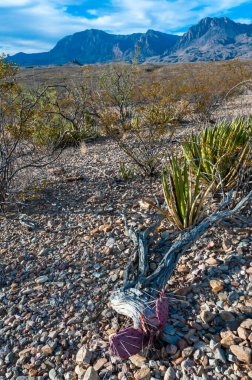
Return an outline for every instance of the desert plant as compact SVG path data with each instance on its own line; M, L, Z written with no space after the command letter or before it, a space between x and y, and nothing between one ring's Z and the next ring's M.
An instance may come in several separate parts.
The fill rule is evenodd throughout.
M236 119L231 122L222 121L213 127L206 127L201 133L192 135L189 140L183 143L182 148L185 155L195 172L200 172L201 177L207 182L214 182L217 188L223 187L225 189L229 189L237 186L240 171L246 166L251 151L250 132L251 126L247 119Z
M143 175L150 176L155 175L158 171L161 159L164 155L162 149L172 137L175 130L176 122L170 109L158 104L155 105L151 104L150 105L138 107L134 112L134 116L131 121L131 125L127 132L124 133L123 136L117 136L117 141L119 146L127 155L134 164L137 165Z
M169 159L168 166L162 170L162 184L167 210L162 209L156 206L154 206L163 216L169 219L181 230L187 228L200 222L204 215L205 209L205 203L212 188L213 188L213 184L203 187L199 168L195 176L193 175L193 171L186 159L183 159L181 163L178 157L174 156Z
M0 207L2 208L6 201L6 198L10 190L13 189L13 183L16 179L21 171L33 168L41 168L58 157L54 154L49 145L43 147L36 145L33 138L34 128L34 124L36 124L36 120L42 121L46 114L40 107L41 97L44 93L44 90L35 96L23 90L17 82L16 78L17 70L9 64L5 62L3 58L0 58L0 86L2 90L0 93ZM43 123L39 123L39 127L43 129Z
M135 173L133 168L131 167L126 166L126 165L124 162L120 162L119 164L120 172L121 176L124 181L126 181L132 178L133 178Z
M175 112L169 103L159 84L153 83L149 86L142 86L139 82L139 67L134 65L120 65L118 66L112 66L109 71L105 72L101 79L100 99L102 106L100 112L100 122L106 135L113 138L128 157L133 164L137 166L144 175L149 176L153 176L157 171L160 162L161 150L164 145L174 132L178 120L174 117Z

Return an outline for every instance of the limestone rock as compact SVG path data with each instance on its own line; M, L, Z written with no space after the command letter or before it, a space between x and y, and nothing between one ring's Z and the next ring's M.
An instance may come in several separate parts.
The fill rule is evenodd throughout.
M232 345L236 345L234 344L241 342L241 339L239 338L230 331L226 331L221 333L221 342L220 342L222 346L228 348Z
M252 330L252 319L247 319L243 321L240 325L240 327L242 327L246 329Z
M134 378L137 380L150 380L151 376L151 373L150 368L141 368L141 369L137 371L134 375Z
M83 380L100 380L100 378L97 373L92 366L90 366L85 373L84 378L83 376Z
M202 312L201 310L200 316L202 320L204 323L208 323L212 321L213 320L215 316L212 312L204 310Z
M248 330L240 326L237 330L238 335L241 339L245 340L248 339L249 335L250 335Z
M210 280L209 283L213 291L213 292L217 293L223 290L223 281L221 280Z
M250 348L242 346L235 345L231 345L230 348L231 352L242 362L247 364L251 364L252 362L252 351Z
M133 355L129 358L132 363L133 364L137 367L141 368L142 367L143 367L146 361L146 358L145 357L140 355L141 354L135 354L137 355Z
M42 347L41 350L42 351L44 355L51 355L53 351L52 347L48 346L50 345L46 345Z
M105 358L101 358L97 360L97 361L93 366L93 368L97 371L99 371L102 367L103 369L103 366L107 363L107 359Z
M210 258L206 260L206 263L212 266L215 265L219 264L218 263L218 262L215 258L211 257Z
M176 378L176 374L175 370L171 367L169 367L165 373L164 378L164 380L175 380Z
M84 346L82 346L78 351L76 357L76 363L80 363L78 364L84 363L89 364L92 358L92 352L91 352Z

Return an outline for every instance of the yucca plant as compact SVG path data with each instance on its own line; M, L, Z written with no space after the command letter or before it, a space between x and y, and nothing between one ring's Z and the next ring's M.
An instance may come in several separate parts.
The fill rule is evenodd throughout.
M207 182L214 182L218 189L221 185L227 190L236 186L238 182L239 174L248 162L249 156L251 152L251 143L250 139L251 127L251 119L240 118L229 122L224 121L219 123L213 128L206 128L198 135L193 134L188 141L182 144L182 148L185 156L196 174L199 171L202 178Z
M195 176L193 171L186 159L183 159L181 163L177 157L171 157L167 166L162 172L162 184L167 210L165 210L158 208L159 212L161 212L163 216L169 219L180 229L184 229L196 224L203 218L205 209L204 205L213 186L213 184L209 184L208 186L203 186L201 179L200 170L199 168Z

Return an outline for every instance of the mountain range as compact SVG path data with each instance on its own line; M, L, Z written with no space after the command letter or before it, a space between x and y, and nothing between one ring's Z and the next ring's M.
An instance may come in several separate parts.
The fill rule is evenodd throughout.
M191 27L181 36L149 30L145 33L136 33L128 35L118 35L110 34L100 30L93 29L80 32L65 37L59 41L53 49L48 52L27 54L23 53L19 53L8 57L7 60L15 63L21 66L60 65L74 62L80 64L90 64L116 62L131 62L136 59L140 62L182 62L205 61L228 60L236 58L248 59L252 59L252 25L237 23L225 17L221 18L212 18L208 17L201 20L198 24Z

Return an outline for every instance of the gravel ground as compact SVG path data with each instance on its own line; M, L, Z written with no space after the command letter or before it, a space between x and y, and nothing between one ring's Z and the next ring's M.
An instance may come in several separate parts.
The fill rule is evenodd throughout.
M132 246L125 233L121 212L124 210L131 225L140 228L150 224L154 217L151 211L140 206L139 201L145 196L159 195L161 188L158 182L152 183L139 177L126 182L120 180L118 164L124 157L112 142L102 141L88 145L87 153L74 148L65 151L59 161L40 174L39 181L46 186L40 185L29 194L20 212L6 214L0 220L0 379L20 380L37 379L65 380L128 379L144 380L207 379L252 379L252 288L251 227L219 227L209 230L181 259L177 268L169 282L169 288L175 295L170 301L170 343L164 347L148 350L123 362L111 356L108 349L108 336L129 322L119 316L110 308L108 300L110 293L122 283L123 270L129 258ZM250 216L252 210L248 207L245 211Z

